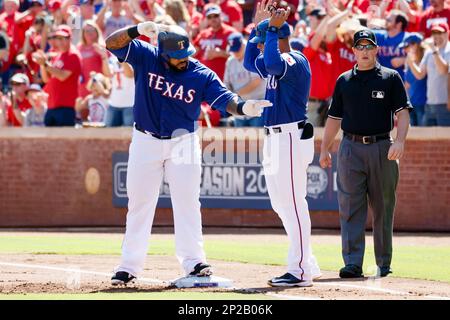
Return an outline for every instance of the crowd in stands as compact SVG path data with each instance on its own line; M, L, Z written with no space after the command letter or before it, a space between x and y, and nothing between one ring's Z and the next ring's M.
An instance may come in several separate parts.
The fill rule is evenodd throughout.
M197 51L194 57L216 72L228 88L245 99L263 99L265 92L265 81L244 69L243 60L247 40L253 28L252 18L258 0L24 0L0 0L0 126L133 126L134 82L133 69L126 63L121 63L105 49L104 39L118 29L148 20L162 24L179 25L187 31ZM403 78L414 110L411 115L411 124L417 126L450 126L449 78L450 51L449 36L450 0L282 0L276 5L291 8L291 15L288 21L292 28L291 48L303 52L310 62L312 78L307 118L316 126L323 126L336 80L344 72L354 67L355 59L352 49L353 33L365 27L375 30L379 49L379 63L383 66L396 69ZM231 117L225 118L205 104L199 120L205 126L262 126L262 118ZM139 38L156 45L158 39Z

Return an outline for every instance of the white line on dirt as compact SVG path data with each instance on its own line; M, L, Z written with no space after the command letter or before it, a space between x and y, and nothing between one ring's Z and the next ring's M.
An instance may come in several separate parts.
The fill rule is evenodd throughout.
M49 266L42 265L28 264L12 263L4 262L0 262L0 265L15 267L26 268L42 269L46 270L61 271L72 273L77 273L97 275L112 277L112 273L108 273L100 272L70 268L65 268ZM167 282L161 280L149 278L140 278L135 281L151 284L166 284Z

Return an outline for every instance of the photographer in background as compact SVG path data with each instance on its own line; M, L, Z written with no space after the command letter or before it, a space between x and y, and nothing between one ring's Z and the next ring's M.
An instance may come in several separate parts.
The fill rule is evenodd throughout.
M106 114L108 106L108 101L107 99L110 94L111 90L109 79L102 74L101 73L91 72L89 80L86 87L89 93L86 97L82 98L81 97L77 98L75 109L77 113L83 113L84 111L88 111L87 119L87 123L83 122L83 126L92 126L101 127L105 126Z
M3 101L6 105L6 120L9 126L19 127L22 126L23 118L22 113L31 108L31 105L28 100L26 96L26 92L28 88L30 83L28 78L25 74L21 73L16 73L11 79L10 84L12 88L8 93Z

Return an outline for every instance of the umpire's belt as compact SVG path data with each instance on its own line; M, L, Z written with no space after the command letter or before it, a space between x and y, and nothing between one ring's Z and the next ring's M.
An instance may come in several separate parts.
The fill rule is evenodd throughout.
M344 137L352 141L361 143L366 144L370 144L378 142L378 141L390 139L390 135L389 133L383 134L378 135L366 136L357 135L345 132L344 133Z
M161 136L157 134L150 132L141 128L135 123L134 126L136 130L148 135L150 135L158 139L164 140L173 138L170 136Z
M280 133L283 132L283 128L281 128L287 125L281 125L279 126L275 126L268 128L266 126L265 130L265 134L268 135L276 133ZM306 122L304 121L300 121L302 122L298 122L297 125L298 129L303 129L305 125ZM287 131L285 128L284 131L285 129L287 133Z

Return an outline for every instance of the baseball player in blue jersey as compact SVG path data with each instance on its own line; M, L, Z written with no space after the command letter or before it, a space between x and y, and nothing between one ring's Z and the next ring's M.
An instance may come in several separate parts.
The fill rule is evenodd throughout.
M174 215L176 254L178 259L187 275L198 276L208 276L212 274L211 266L207 263L203 247L200 206L201 152L199 137L196 132L201 102L206 102L223 114L227 112L238 115L261 116L264 107L272 106L270 102L253 100L244 101L226 89L215 73L191 57L195 50L191 45L185 30L176 26L164 26L149 22L144 22L137 25L121 29L109 36L106 41L107 49L118 57L119 61L129 63L134 69L136 86L135 91L134 117L135 121L132 140L130 145L127 178L128 210L126 222L126 230L122 246L122 256L120 265L116 269L112 281L112 285L125 284L136 278L143 268L160 188L164 174L169 185ZM158 34L158 48L136 38L140 35L151 37Z
M306 287L312 285L312 279L320 276L320 270L312 253L310 241L311 225L306 197L307 175L307 167L313 161L314 151L313 126L306 122L306 107L310 89L311 73L309 63L302 53L295 51L291 51L289 43L290 28L286 21L291 9L276 9L270 2L263 1L256 6L255 21L256 29L252 31L245 53L244 65L249 71L257 73L263 78L267 79L266 99L273 103L273 107L265 109L263 115L266 134L263 155L263 165L268 191L272 206L281 219L289 239L288 264L287 273L267 281L270 286L297 286Z

